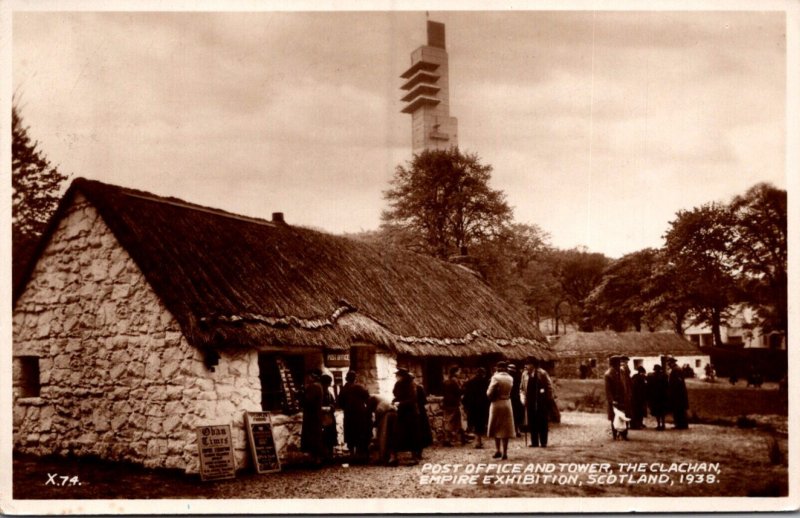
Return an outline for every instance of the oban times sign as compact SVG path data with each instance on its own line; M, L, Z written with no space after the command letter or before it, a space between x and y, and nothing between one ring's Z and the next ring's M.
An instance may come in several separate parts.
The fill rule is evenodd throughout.
M230 425L209 425L196 428L199 452L201 477L203 481L235 478L235 465L231 430Z

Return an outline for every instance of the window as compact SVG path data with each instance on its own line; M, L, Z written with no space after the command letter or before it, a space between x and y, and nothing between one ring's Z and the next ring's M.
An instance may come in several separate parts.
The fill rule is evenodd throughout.
M442 360L439 358L429 358L424 363L424 386L428 395L441 395L444 381Z
M20 356L16 358L18 367L17 378L18 395L22 398L40 397L40 380L39 357L35 356Z
M643 359L634 359L633 362L634 370L636 370L641 366L643 365Z
M291 406L289 399L293 399L295 404L299 400L303 385L305 373L305 364L303 355L282 355L271 353L260 353L258 358L259 370L259 375L261 383L261 406L263 411L280 412L287 410L287 405ZM283 364L284 372L282 372L279 364ZM292 392L292 398L288 397L288 392Z
M695 362L695 366L696 368L700 368L701 366L701 361L700 359L696 359Z
M592 358L591 360L590 358L590 365L592 368L596 368L597 366L597 360L596 358Z

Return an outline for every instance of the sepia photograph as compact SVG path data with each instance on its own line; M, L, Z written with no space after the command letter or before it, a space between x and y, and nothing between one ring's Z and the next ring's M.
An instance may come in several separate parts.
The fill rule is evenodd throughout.
M227 3L2 2L2 100L4 267L0 404L0 511L4 514L239 514L780 511L799 509L797 401L788 398L798 372L788 331L797 324L796 270L789 268L789 241L796 248L798 168L800 2L726 3L678 2L487 5L440 2L287 5L245 0Z

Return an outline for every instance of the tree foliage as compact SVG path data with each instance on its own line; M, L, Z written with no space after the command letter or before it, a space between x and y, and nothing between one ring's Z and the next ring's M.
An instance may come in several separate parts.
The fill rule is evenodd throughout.
M761 183L752 187L744 194L733 199L730 205L730 211L734 226L734 231L730 248L732 260L737 267L742 300L756 307L760 326L766 331L786 331L788 327L787 226L787 193L768 184Z
M49 219L57 206L61 187L67 176L58 171L57 167L53 166L39 147L38 142L32 140L15 104L12 108L12 224L13 264L15 277L27 259L34 245L43 232Z
M477 155L461 153L456 147L448 150L426 150L414 156L413 160L405 166L397 166L390 189L383 193L390 206L382 215L384 225L399 227L415 239L411 247L421 249L430 254L442 258L458 253L461 249L497 235L507 223L511 221L512 211L506 202L504 192L488 187L492 169L490 165L481 164Z
M610 263L603 272L602 278L586 299L586 304L595 325L617 331L625 331L631 327L640 332L643 324L651 330L655 329L660 320L647 304L643 288L647 283L657 264L659 254L655 249L647 248L624 256Z
M554 315L557 319L562 313L561 305L565 302L569 305L569 314L574 315L579 315L578 326L581 331L593 331L592 319L586 308L586 300L600 281L604 270L609 263L609 259L601 253L591 253L583 249L574 249L555 252L554 265L559 287L560 299L554 307Z

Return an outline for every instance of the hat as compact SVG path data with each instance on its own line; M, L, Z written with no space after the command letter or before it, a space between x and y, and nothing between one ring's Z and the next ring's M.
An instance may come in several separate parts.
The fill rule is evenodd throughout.
M317 368L315 368L310 370L309 374L311 377L318 378L322 375L322 373L321 369Z
M395 375L409 376L409 372L406 368L400 367L396 370Z
M498 369L507 369L508 367L508 362L504 361L500 361L494 366Z
M516 371L517 369L516 365L514 364L509 364L508 366L508 370L512 371Z
M619 358L620 361L629 361L630 359L630 358L624 355L620 355Z
M666 358L667 363L677 363L677 359L675 357L669 356Z

